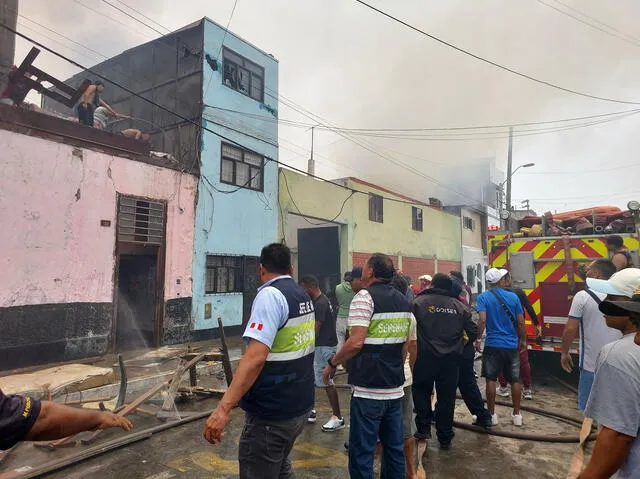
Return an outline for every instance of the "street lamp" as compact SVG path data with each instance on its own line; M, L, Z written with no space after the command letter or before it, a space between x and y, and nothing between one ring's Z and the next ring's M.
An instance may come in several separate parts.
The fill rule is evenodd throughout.
M512 209L511 204L511 179L519 169L524 168L529 168L535 166L535 163L531 162L532 163L527 163L519 166L515 168L512 172L508 173L507 179L501 183L500 188L501 192L505 183L507 184L506 203L506 209L509 213Z

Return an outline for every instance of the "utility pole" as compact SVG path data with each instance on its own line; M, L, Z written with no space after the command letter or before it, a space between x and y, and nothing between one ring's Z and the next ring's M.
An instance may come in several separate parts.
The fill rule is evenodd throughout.
M530 209L530 200L526 199L528 200L523 200L522 203L523 208L527 210L528 212Z
M312 127L311 128L311 149L310 158L308 161L308 174L311 176L315 176L315 162L313 157L314 153L314 134L315 126L314 126Z
M512 168L512 156L513 134L513 129L511 126L509 129L508 156L507 163L506 193L506 210L510 212L512 211L511 200L511 190Z
M0 90L3 90L6 84L10 67L14 64L15 52L15 34L4 28L0 28ZM0 0L0 24L5 25L15 30L17 26L18 8L18 0Z

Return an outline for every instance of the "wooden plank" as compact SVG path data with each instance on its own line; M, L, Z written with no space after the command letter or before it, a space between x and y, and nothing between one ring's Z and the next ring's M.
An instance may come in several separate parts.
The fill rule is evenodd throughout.
M222 355L224 356L222 360L227 386L230 386L233 378L233 373L230 360L226 338L223 325L221 318L218 318L218 322L221 342L222 344Z
M170 409L174 406L174 399L180 384L182 376L193 366L194 366L203 359L206 353L201 353L189 361L181 364L175 372L171 380L168 392L161 408L166 411Z
M222 352L217 353L207 353L203 355L202 361L207 362L220 362L224 360L224 356ZM182 360L188 361L198 356L198 353L187 353L189 354L184 354L180 356Z
M577 446L571 461L567 475L567 479L576 479L581 473L584 462L584 450L588 436L589 438L593 423L593 419L585 417L583 421L579 437L580 441Z

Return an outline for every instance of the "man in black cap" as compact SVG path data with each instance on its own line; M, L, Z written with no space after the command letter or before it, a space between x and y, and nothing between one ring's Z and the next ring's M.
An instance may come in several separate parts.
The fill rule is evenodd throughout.
M640 469L640 401L640 344L638 332L640 328L640 269L630 268L616 273L608 280L591 280L588 284L591 289L608 294L607 300L600 303L599 308L604 315L608 326L619 330L623 335L622 339L609 343L602 347L597 360L594 381L585 412L585 416L594 419L601 427L589 464L578 478L585 479L605 477L628 478L638 477Z

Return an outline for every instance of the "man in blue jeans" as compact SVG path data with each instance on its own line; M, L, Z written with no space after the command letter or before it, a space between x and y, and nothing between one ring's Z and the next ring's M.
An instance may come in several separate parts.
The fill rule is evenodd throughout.
M404 357L403 350L407 341L412 318L411 306L404 296L390 284L394 274L394 265L387 255L376 253L368 261L363 271L363 281L366 287L355 295L350 307L348 323L350 336L341 349L328 362L323 374L324 383L328 384L338 365L348 360L349 382L353 387L353 396L351 402L349 449L349 471L351 479L372 479L374 475L373 469L375 448L379 437L383 449L381 471L381 478L395 479L405 477L405 464L403 446L403 413L402 408L404 376Z

